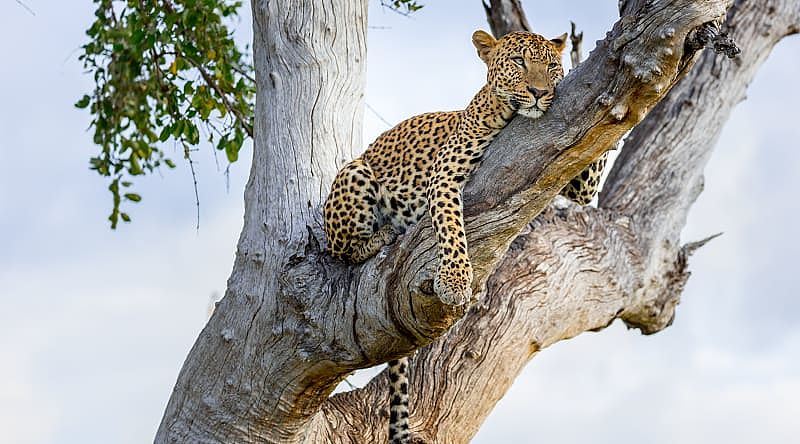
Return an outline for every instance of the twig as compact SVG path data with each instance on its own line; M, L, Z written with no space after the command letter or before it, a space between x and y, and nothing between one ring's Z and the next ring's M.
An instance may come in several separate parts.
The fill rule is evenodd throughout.
M227 96L208 73L203 66L195 62L189 58L184 58L187 60L199 71L204 80L219 96L226 108L233 114L234 114L241 123L248 135L253 139L253 130L252 126L239 109L233 106L228 100Z
M682 249L686 256L690 256L698 249L702 247L710 241L722 235L724 233L720 232L715 234L714 234L698 241L690 242L682 246Z
M371 106L367 103L365 101L365 104L366 108L370 110L375 116L389 127L393 127L393 125L383 117Z
M18 4L28 11L31 15L36 16L35 12L33 10L20 0L16 0L17 5Z
M188 61L191 65L199 71L203 79L219 96L228 111L235 115L242 125L249 137L253 139L253 130L252 126L246 118L242 115L241 111L232 105L228 99L227 95L222 90L201 64L184 55L183 58ZM169 12L174 13L175 9L169 0L164 0L162 4L165 9ZM254 82L255 80L251 77L238 70L236 71L238 72Z
M351 383L348 378L346 378L342 381L344 382L349 386L351 390L356 390L358 387Z
M574 22L570 21L571 25L570 38L572 48L570 53L571 59L571 64L573 69L577 67L580 62L582 58L582 46L583 32L576 33L576 26Z
M199 198L198 185L195 172L193 160L192 160L189 147L184 142L183 146L184 150L184 156L189 164L192 177L195 196L196 206L196 229L199 233L200 217L200 205Z
M250 81L250 82L255 83L255 78L250 74L248 72L237 66L231 65L231 68Z
M75 53L84 48L81 46L74 48L64 59L62 62L62 66L66 64Z

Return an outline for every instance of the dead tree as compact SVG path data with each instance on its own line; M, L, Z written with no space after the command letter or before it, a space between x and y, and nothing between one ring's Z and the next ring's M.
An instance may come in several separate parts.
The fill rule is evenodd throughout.
M366 29L366 0L275 0L253 2L257 99L254 158L246 191L244 225L226 294L184 362L155 442L210 442L351 443L386 442L386 379L380 375L362 389L330 397L331 390L349 373L418 350L411 367L411 428L420 442L467 443L526 363L539 351L557 341L607 326L617 318L649 335L671 324L687 275L687 258L701 243L682 244L679 236L689 208L702 189L703 168L722 126L758 68L781 38L800 30L800 3L788 0L674 0L620 0L620 19L584 62L563 79L551 109L537 122L517 117L490 146L484 162L465 190L466 221L478 302L468 307L444 306L430 290L437 257L429 220L424 220L369 262L351 268L325 255L320 227L320 208L337 168L360 146ZM600 197L599 208L581 208L553 198L564 184L633 128ZM727 31L740 44L742 55L731 61L703 47L734 48L717 32L727 10Z

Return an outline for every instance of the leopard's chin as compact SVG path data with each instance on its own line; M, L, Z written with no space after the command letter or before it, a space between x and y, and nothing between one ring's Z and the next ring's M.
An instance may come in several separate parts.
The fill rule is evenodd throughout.
M538 106L534 105L526 108L518 108L517 113L521 115L532 119L536 119L540 117L545 113Z

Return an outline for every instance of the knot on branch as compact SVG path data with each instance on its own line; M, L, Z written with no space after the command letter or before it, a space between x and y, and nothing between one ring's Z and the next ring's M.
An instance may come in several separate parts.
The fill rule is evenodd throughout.
M707 47L712 48L718 54L723 54L729 58L733 58L742 52L733 39L729 37L726 31L722 29L718 22L712 21L703 24L688 34L685 44L687 51L694 52Z
M723 233L717 233L699 241L687 243L674 251L674 258L672 264L662 276L651 281L649 286L641 288L645 292L653 292L650 296L643 294L640 298L641 302L623 311L620 317L629 328L637 328L644 334L648 335L656 333L671 325L675 316L675 310L686 283L691 273L688 270L688 259L695 251Z

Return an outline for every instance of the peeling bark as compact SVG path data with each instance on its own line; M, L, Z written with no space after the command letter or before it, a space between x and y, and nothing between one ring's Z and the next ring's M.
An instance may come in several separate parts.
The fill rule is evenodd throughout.
M528 360L554 342L606 326L618 318L648 334L669 326L688 274L686 260L694 245L681 247L679 235L688 210L702 187L702 170L721 127L769 50L780 38L798 28L800 8L790 1L738 2L729 14L730 33L742 46L743 54L733 62L704 51L695 70L694 33L707 23L717 21L726 11L728 1L621 1L622 18L588 58L562 81L551 109L537 122L517 117L490 146L485 161L465 190L467 233L476 277L473 291L487 289L470 308L446 306L431 291L430 280L436 264L435 245L427 218L364 266L348 267L322 253L318 211L336 167L358 139L361 97L365 3L339 2L254 2L258 96L255 156L246 194L245 224L227 294L186 359L155 442L384 442L386 438L386 376L379 376L363 389L327 398L337 383L350 372L419 350L411 368L411 426L418 442L467 443ZM565 183L641 121L652 107L649 116L633 130L602 194L599 209L575 207L560 198L549 204ZM311 116L296 128L281 127L284 115ZM346 95L332 90L331 84L346 86Z

